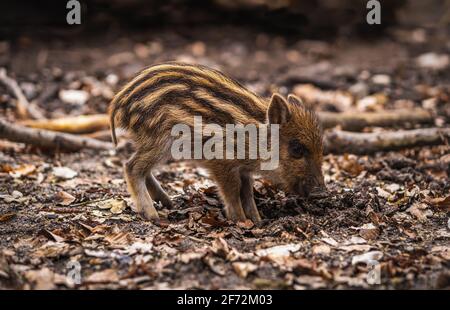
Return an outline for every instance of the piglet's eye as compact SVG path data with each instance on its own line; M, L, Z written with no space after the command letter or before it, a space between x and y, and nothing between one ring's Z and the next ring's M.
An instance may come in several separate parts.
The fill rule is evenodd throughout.
M296 139L292 139L294 140L289 141L289 145L288 148L289 154L291 157L299 159L305 156L307 152L307 150L305 146L298 140Z

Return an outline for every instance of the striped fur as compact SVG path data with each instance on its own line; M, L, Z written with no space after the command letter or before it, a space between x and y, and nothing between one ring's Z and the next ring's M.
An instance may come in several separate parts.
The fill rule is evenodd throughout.
M147 68L142 71L124 87L114 98L110 106L111 127L113 140L117 145L115 133L116 122L119 127L138 132L146 131L150 132L160 125L156 120L161 119L168 110L176 107L182 113L191 116L195 115L202 116L205 122L222 124L247 123L260 123L265 121L267 105L266 101L245 88L238 82L217 71L203 66L178 63L165 63ZM184 116L178 115L177 121Z

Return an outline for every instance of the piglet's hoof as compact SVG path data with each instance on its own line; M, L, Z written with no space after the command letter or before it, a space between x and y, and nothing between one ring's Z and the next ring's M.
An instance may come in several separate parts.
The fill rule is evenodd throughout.
M155 209L153 210L145 209L138 213L139 215L142 219L152 221L159 220L159 216Z
M173 208L173 204L171 200L170 199L162 198L163 199L159 199L158 202L160 202L163 207L164 208L168 209L172 209Z

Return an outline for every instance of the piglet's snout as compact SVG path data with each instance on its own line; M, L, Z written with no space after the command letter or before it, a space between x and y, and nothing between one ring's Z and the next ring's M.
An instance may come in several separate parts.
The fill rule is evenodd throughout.
M324 179L315 180L317 179L311 179L308 181L299 182L298 190L297 191L299 195L304 197L306 198L316 196L320 197L326 194L327 193L327 189L323 180Z

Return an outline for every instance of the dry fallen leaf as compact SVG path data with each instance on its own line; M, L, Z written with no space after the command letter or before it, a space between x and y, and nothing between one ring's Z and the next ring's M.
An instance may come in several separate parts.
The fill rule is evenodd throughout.
M320 244L322 245L317 245L313 246L312 251L313 254L318 255L329 255L331 251L331 247L325 244Z
M29 175L35 171L36 170L36 166L31 164L22 164L16 168L12 168L9 172L10 175L14 178L19 178L23 176Z
M226 270L224 265L217 259L213 257L209 256L205 256L203 259L203 262L215 273L221 276L223 276L226 274Z
M40 232L40 233L53 241L58 242L64 242L65 240L66 239L46 229L42 229Z
M352 176L358 176L364 169L361 164L358 163L358 159L359 158L354 155L345 154L342 161L339 163L341 167L344 171L348 173Z
M254 271L258 268L257 265L254 264L249 262L233 262L232 265L234 270L238 276L242 278L246 278L248 274Z
M289 258L293 252L295 252L299 250L301 246L300 244L295 244L291 244L281 245L268 248L262 249L256 251L256 255L260 257L263 257L273 262L281 265L285 264L287 259L289 259Z
M355 265L359 263L363 263L367 264L373 261L378 261L383 257L383 253L380 251L372 251L359 255L353 256L352 259L352 265Z
M407 211L415 217L421 222L423 222L427 220L427 215L423 210L427 209L427 205L423 203L414 203L412 206L407 209Z
M127 205L125 201L120 199L106 199L108 200L101 201L95 204L99 209L101 209L105 210L109 209L111 213L115 214L119 214L123 212L126 209Z
M354 244L352 245L347 245L339 247L339 249L343 250L347 252L355 252L353 251L360 252L367 251L371 249L371 245L365 244Z
M58 242L48 241L40 247L36 249L33 253L33 257L40 258L44 257L49 258L56 258L65 255L69 252L69 245L65 243L61 242Z
M14 213L5 213L7 214L0 215L0 222L6 222L14 218L17 215Z
M445 197L433 198L428 200L429 204L430 204L438 209L443 211L446 212L450 211L450 195Z
M364 224L359 230L359 235L366 240L372 240L377 239L380 233L380 229L373 224L371 223L367 223L369 224Z
M250 220L248 219L244 221L240 221L237 223L238 227L245 229L252 229L254 227L254 223Z
M430 252L434 254L436 254L440 256L444 259L448 261L450 261L450 247L448 246L435 246L433 247L432 247Z
M222 238L216 238L212 243L211 250L217 255L224 258L229 254L230 250L230 249L226 241Z
M318 289L327 287L326 286L326 284L323 278L319 276L305 275L301 275L295 278L295 282L301 285L306 285L311 288L314 289Z
M89 283L108 283L117 282L119 281L119 277L116 270L114 269L106 269L101 271L95 272L88 276L84 281L84 282Z
M336 240L330 237L323 237L325 238L321 238L321 241L325 242L325 243L334 247L337 247L339 244Z
M75 197L68 193L64 191L61 191L57 193L55 197L55 202L64 206L67 206L74 202L76 199Z
M192 261L194 260L198 260L204 257L205 255L205 253L199 252L187 252L179 255L179 259L182 263L187 264Z
M117 247L122 247L125 245L129 244L132 237L131 236L128 232L118 232L116 233L112 233L106 236L104 239L106 241L112 246Z
M54 277L54 273L48 268L46 267L39 270L31 270L27 271L24 275L26 279L32 283L33 283L34 289L39 290L48 290L53 289L55 288Z

